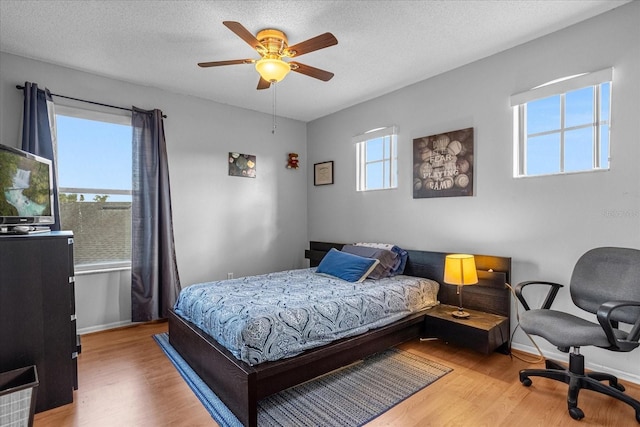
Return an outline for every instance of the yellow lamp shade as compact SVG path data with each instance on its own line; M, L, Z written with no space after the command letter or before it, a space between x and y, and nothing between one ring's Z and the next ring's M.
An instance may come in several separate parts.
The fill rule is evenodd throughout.
M264 80L271 82L279 82L290 72L291 68L288 63L277 58L270 58L266 56L256 62L255 67L258 72Z
M467 254L452 254L446 256L445 261L444 282L448 284L457 285L470 285L477 284L478 280L474 256Z

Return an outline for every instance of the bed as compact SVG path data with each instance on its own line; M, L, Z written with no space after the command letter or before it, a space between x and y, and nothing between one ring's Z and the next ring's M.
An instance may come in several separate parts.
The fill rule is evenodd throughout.
M255 360L250 357L241 360L237 351L229 349L214 339L201 327L172 310L169 317L169 335L170 343L245 426L257 426L257 404L260 399L354 362L375 353L409 340L427 335L428 331L423 331L424 317L432 304L426 306L389 323L378 325L356 335L348 333L332 342L308 349L301 350L300 354L276 360ZM510 275L510 258L487 256L475 256L480 281L479 285L465 289L465 307L481 309L503 315L509 315L509 293L505 287ZM443 284L443 270L445 253L407 250L408 257L404 271L405 276L430 279L439 284L437 298L441 303L456 304L455 287ZM340 250L345 245L338 243L310 242L310 249L304 252L310 263L310 267L317 267L332 248Z

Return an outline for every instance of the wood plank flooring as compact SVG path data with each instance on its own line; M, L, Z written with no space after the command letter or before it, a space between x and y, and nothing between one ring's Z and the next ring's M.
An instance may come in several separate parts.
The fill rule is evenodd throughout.
M421 342L417 340L399 346L451 367L453 371L371 422L368 427L388 426L401 427L434 426L442 427L475 426L636 426L634 410L624 403L588 390L580 393L579 404L586 417L579 422L570 418L566 409L566 385L546 379L534 379L531 387L523 387L518 380L518 370L528 367L541 367L544 363L530 363L497 353L488 356L438 341ZM172 426L215 426L216 424L153 339L152 335L167 331L167 322L156 322L86 335L82 336L82 353L79 357L79 389L74 392L74 403L36 414L34 427L61 426L121 427ZM640 386L623 381L627 391L636 399L640 398ZM531 360L532 355L521 355Z

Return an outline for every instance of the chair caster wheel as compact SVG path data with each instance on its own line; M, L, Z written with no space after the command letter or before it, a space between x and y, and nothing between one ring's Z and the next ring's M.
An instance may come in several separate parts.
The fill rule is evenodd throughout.
M532 382L530 378L525 378L521 380L521 382L524 386L528 387L532 385Z
M576 420L582 420L580 419L584 418L584 413L580 408L574 407L576 408L571 408L569 409L569 413L572 418Z

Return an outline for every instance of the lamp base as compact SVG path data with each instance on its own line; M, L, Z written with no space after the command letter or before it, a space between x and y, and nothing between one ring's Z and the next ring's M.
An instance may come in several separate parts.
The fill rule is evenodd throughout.
M452 312L451 315L456 318L467 318L471 315L461 309L460 309Z

